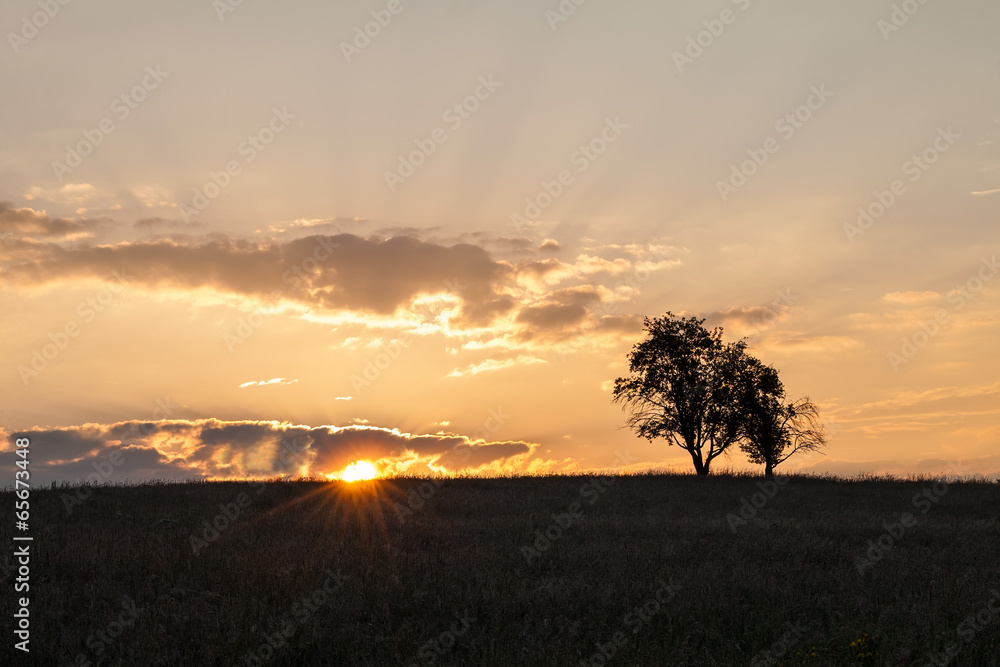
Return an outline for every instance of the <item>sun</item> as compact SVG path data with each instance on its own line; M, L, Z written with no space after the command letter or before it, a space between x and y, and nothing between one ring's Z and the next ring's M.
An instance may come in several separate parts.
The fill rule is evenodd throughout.
M377 477L379 473L377 468L371 463L367 461L355 461L348 466L338 475L333 475L344 481L351 482L369 480Z

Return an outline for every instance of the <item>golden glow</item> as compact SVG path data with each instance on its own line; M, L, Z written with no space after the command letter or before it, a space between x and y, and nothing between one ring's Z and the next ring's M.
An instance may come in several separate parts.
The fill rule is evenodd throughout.
M367 461L357 461L352 463L340 473L336 473L330 476L348 482L352 482L372 479L378 476L379 472L377 468L371 463Z

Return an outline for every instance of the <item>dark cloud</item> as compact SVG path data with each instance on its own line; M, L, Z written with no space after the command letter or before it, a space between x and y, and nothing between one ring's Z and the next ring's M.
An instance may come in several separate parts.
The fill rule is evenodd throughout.
M635 314L627 315L611 315L605 316L599 319L595 327L595 331L623 334L638 334L642 331L643 325L643 316Z
M503 442L499 443L476 444L455 448L445 453L437 460L437 464L452 470L467 468L477 468L495 461L529 453L532 449L528 444L521 442Z
M518 272L528 274L538 278L544 278L547 274L565 267L561 261L555 258L549 258L542 260L528 260L520 262L517 264Z
M467 244L444 246L405 236L371 240L347 233L332 236L314 235L283 242L275 241L260 242L212 236L191 243L165 239L103 246L64 247L52 242L33 247L28 255L6 253L7 276L27 284L40 284L91 277L106 278L116 271L127 277L130 285L153 287L169 286L190 289L209 287L226 292L269 299L284 298L331 310L348 309L390 315L422 294L443 292L460 285L459 293L467 305L458 323L488 324L491 318L512 308L513 302L498 291L514 271L508 264L493 261L483 248Z
M103 478L109 482L161 478L170 478L323 475L339 471L355 460L382 461L389 464L416 458L454 472L508 459L532 451L532 446L522 442L485 443L455 434L415 435L379 427L355 425L342 428L327 426L313 427L274 422L248 421L227 422L213 419L194 420L131 421L105 425L91 424L67 428L36 428L7 434L5 450L13 450L17 438L28 438L32 444L32 479L41 485L56 481L73 481L104 470ZM2 469L13 471L11 456Z
M535 249L530 239L519 237L496 236L487 232L468 232L460 235L457 241L473 244L488 249L501 255L521 255L534 253Z
M184 466L171 461L153 448L133 446L112 446L103 449L92 456L51 464L43 468L35 478L44 484L52 481L89 484L134 482L150 480L185 480L199 477Z
M523 338L531 338L540 334L547 335L565 333L578 329L588 320L588 306L599 303L602 299L596 289L589 286L562 289L552 293L543 303L523 308L517 316L517 322L525 326L527 330L521 334Z
M288 238L319 234L333 235L347 232L350 228L368 225L369 221L363 218L334 217L330 218L298 219L291 222L270 225L267 229L267 233ZM261 229L257 233L263 233Z
M205 227L204 223L197 221L187 221L154 217L139 220L134 223L134 228L144 231L173 230L192 231L199 230Z
M703 316L707 327L726 326L737 325L743 328L760 327L768 326L776 320L782 311L778 306L754 306L750 307L735 307L722 311L715 311Z
M82 235L91 236L96 228L105 222L103 219L93 220L88 219L74 220L63 218L51 218L43 211L37 211L31 208L15 208L11 202L0 202L0 234L33 237L55 238Z

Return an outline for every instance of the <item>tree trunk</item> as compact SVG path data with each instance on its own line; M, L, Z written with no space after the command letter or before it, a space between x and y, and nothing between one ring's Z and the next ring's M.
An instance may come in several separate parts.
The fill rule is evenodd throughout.
M691 453L695 469L698 476L707 476L709 473L709 466L702 461L700 454L699 454L693 452Z
M765 462L765 477L770 478L774 477L773 470L773 463L769 460Z

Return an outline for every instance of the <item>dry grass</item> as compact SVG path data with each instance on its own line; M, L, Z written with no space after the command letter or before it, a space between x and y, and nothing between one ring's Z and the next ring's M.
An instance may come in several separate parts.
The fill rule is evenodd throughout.
M75 489L62 488L33 491L32 653L17 664L170 665L253 665L267 634L292 629L265 665L778 665L928 665L930 656L956 641L961 649L952 665L992 665L1000 653L1000 623L993 613L985 624L962 625L991 602L991 592L1000 588L996 554L1000 531L1000 484L956 482L937 495L930 480L790 478L745 525L730 526L742 503L767 498L752 476L638 475L603 481L585 477L426 480L400 479L352 484L311 482L207 483L99 487L69 514L63 499ZM860 574L855 560L906 511L916 518L887 554ZM244 493L250 502L219 536L193 555L191 537ZM527 562L526 551L538 534L570 522L559 537ZM937 498L924 515L912 501L925 488ZM301 602L325 585L333 592L329 600L309 606ZM0 539L11 545L9 521L0 528ZM602 662L600 646L615 656Z

